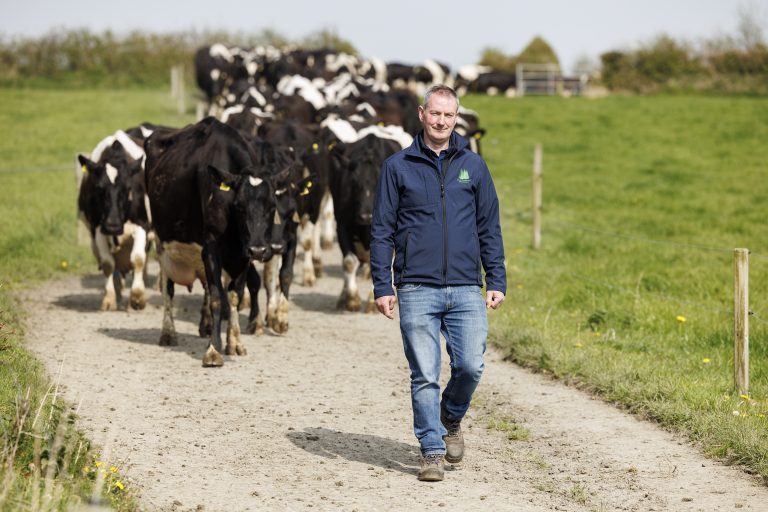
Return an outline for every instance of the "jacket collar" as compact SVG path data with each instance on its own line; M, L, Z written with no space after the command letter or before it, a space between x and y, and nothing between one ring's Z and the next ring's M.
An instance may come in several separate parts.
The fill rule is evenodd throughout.
M423 142L423 129L415 136L411 145L405 149L405 154L409 156L418 157L424 159L431 159L425 151L432 151ZM469 144L465 138L453 131L450 137L449 146L447 150L447 156L451 156L455 153L464 150Z

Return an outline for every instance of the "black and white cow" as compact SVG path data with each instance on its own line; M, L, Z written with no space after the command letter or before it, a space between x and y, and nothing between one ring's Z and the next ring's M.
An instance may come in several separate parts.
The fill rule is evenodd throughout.
M78 159L81 169L78 197L78 206L81 220L86 224L91 236L91 248L106 279L104 294L101 305L101 310L116 310L123 278L129 273L133 273L129 304L133 309L143 309L146 305L144 281L146 260L147 232L149 225L149 218L144 199L144 152L125 132L120 131L102 140L96 147L89 158L79 154Z
M146 142L147 162L146 182L157 239L165 313L160 345L177 345L172 308L174 283L191 287L198 278L209 292L212 323L211 338L203 359L203 366L223 366L221 332L221 319L229 317L226 354L245 355L246 349L240 341L237 307L240 300L236 290L241 289L251 260L268 260L273 252L268 243L275 211L274 190L269 177L272 169L259 168L254 150L236 130L211 117L172 133L153 134ZM223 271L232 279L226 293L222 283Z
M468 139L471 151L481 155L480 145L480 141L487 131L479 126L479 115L473 110L460 106L456 123L455 131L460 135Z
M503 94L509 96L515 96L515 91L517 78L516 73L505 71L493 71L485 73L480 73L476 79L470 82L467 86L467 92L476 93L482 93L490 95Z
M356 274L361 262L370 263L371 224L376 185L381 165L385 159L401 149L401 145L392 139L380 137L373 133L369 133L353 143L347 145L339 144L331 150L334 166L331 178L331 185L337 229L338 242L343 255L344 285L337 304L337 308L352 311L359 311L361 303L357 287ZM372 291L366 306L366 312L376 311Z

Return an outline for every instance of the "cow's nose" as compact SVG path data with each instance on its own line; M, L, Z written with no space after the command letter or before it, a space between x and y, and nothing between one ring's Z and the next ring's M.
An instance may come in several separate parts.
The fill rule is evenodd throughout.
M267 252L267 248L264 246L252 246L248 248L248 253L250 258L256 260L262 260Z
M282 243L272 243L270 245L273 251L274 252L280 254L283 252L284 246Z
M102 226L102 231L105 235L114 236L118 236L123 234L123 224L118 222L119 223L104 223Z

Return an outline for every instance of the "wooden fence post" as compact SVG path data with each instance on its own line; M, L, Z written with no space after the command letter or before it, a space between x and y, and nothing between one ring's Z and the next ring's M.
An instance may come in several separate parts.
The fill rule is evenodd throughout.
M749 312L748 289L748 260L749 250L745 248L735 248L734 253L734 378L736 390L741 394L747 395L749 391L749 337L748 320Z
M177 113L180 115L186 111L186 103L184 81L184 65L178 65L171 68L171 98L177 100Z
M532 221L532 249L539 249L541 244L541 218L542 196L542 148L541 144L537 144L534 153L534 159L532 183L533 190Z

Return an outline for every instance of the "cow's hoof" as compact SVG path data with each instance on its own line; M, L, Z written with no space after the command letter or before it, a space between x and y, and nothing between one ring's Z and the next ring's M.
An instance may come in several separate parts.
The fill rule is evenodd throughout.
M163 333L159 341L159 346L178 346L178 341L176 335L172 333Z
M308 287L314 287L316 280L315 273L313 269L307 269L305 268L303 272L303 286Z
M245 333L247 334L264 335L264 326L262 320L255 320L248 323L247 327L245 329Z
M242 343L237 343L235 344L228 344L225 351L226 355L238 355L242 356L247 354L247 350Z
M104 297L100 307L101 311L117 311L117 300L113 297Z
M359 295L351 295L343 294L340 298L337 304L337 309L344 309L351 312L360 312L361 302Z
M213 346L209 346L203 358L202 363L203 367L219 367L223 366L224 362L223 357L215 350Z
M143 290L137 290L132 290L130 296L130 307L136 310L143 310L146 305L146 300L145 295Z

